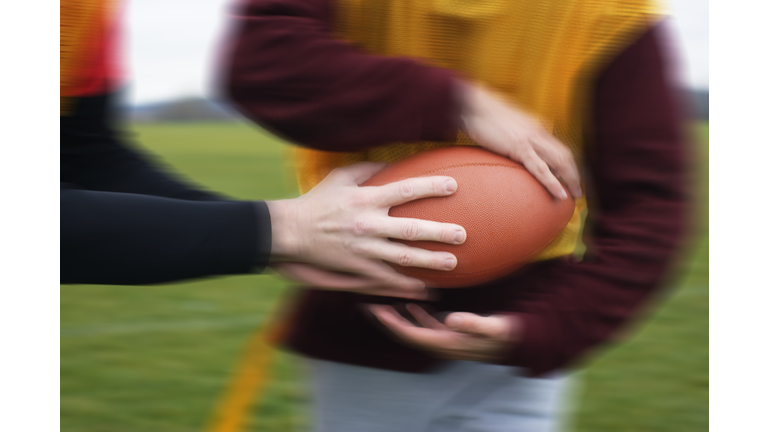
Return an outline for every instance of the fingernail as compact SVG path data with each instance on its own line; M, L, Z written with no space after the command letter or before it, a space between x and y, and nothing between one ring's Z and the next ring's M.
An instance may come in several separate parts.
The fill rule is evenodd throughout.
M453 269L456 265L456 259L454 258L449 258L445 260L444 267L449 270Z
M457 184L455 180L451 179L450 179L445 182L445 190L448 192L452 192L456 191L457 188Z
M454 233L454 243L459 244L465 241L466 236L464 232L459 230Z
M561 189L558 195L561 200L566 200L568 198L567 193L563 190Z

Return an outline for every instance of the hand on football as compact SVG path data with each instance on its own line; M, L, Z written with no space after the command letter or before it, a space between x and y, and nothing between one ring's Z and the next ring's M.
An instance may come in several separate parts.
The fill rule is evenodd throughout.
M370 294L423 298L427 295L423 282L398 273L383 261L407 266L449 271L457 265L456 256L447 252L435 252L407 246L387 239L422 240L435 241L454 245L464 243L467 234L461 226L416 219L396 218L387 215L390 207L423 198L451 195L457 188L456 181L450 177L440 176L408 179L378 187L359 187L387 164L382 163L361 163L352 166L336 169L308 193L296 199L267 202L272 220L272 254L269 266L286 277L319 288L353 291Z
M539 122L511 103L503 101L488 91L476 85L459 81L459 98L461 106L462 130L481 147L520 163L555 197L562 199L568 198L558 178L562 179L573 197L578 198L581 194L579 173L571 151L562 143L542 127Z

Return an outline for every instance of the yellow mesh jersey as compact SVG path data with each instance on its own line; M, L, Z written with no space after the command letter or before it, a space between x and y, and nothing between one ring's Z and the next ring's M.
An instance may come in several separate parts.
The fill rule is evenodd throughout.
M334 30L339 38L351 42L372 54L388 56L407 56L432 66L451 69L514 102L540 120L547 129L572 149L579 165L583 159L583 124L589 124L591 82L602 67L660 17L661 9L653 0L334 0ZM466 135L460 133L455 142L394 143L360 152L338 153L299 148L295 149L295 160L300 191L305 193L320 181L334 168L364 161L394 162L424 150L451 145L475 145ZM586 197L578 198L572 219L563 231L535 260L548 259L573 253L579 240L583 212L586 208Z
M105 25L110 13L112 12L116 2L112 0L61 0L60 5L60 115L66 115L69 111L69 98L79 83L77 81L79 69L84 58L88 55L89 41L98 30Z

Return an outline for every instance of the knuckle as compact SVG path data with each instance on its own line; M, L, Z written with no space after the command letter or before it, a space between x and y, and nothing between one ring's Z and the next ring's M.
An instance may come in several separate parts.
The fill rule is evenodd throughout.
M404 240L417 240L420 236L420 227L418 222L414 221L404 224L402 234Z
M405 180L399 184L399 191L401 198L406 199L412 199L415 195L415 189L412 180Z
M356 235L360 236L370 234L374 232L375 230L373 226L369 221L365 220L356 220L353 225L352 232Z
M527 143L523 149L522 148L521 155L524 161L533 162L537 159L538 159L538 155L536 151L533 147L532 145L528 144Z
M537 158L537 159L530 161L528 168L534 174L538 176L542 176L548 172L549 172L549 168L546 163L541 160Z
M409 250L405 249L398 252L395 258L397 264L401 266L407 267L412 265L414 261L414 257L413 253Z
M448 243L453 243L455 234L459 229L460 228L451 227L453 228L445 228L441 230L440 229L439 239L441 242Z
M371 205L373 201L372 197L369 191L364 188L359 188L353 196L352 199L352 205L360 207L366 207Z
M344 176L346 172L343 168L339 167L332 170L330 172L326 177L326 178L333 179L338 178Z
M575 166L575 160L571 151L567 148L563 148L556 154L556 161L560 166L564 167L570 167Z
M556 152L551 161L551 166L557 170L560 171L567 169L568 165L568 159L566 154L562 152Z
M347 247L353 254L358 255L367 255L368 251L368 249L363 242L352 242L347 245Z
M440 191L444 190L444 186L447 179L443 178L437 178L425 183L425 188L430 196L438 194Z

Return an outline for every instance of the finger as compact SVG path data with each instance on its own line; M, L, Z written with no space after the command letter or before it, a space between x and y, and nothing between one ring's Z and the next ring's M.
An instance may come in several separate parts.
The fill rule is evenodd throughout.
M463 312L457 312L447 315L445 322L446 326L451 329L458 332L493 339L503 339L509 330L509 324L504 316L495 315L489 317L485 317L471 313Z
M377 282L378 286L382 287L406 289L416 290L420 290L425 287L425 283L421 280L410 277L398 272L390 266L381 261L378 259L370 259L360 260L350 267L351 271L368 277Z
M316 288L339 291L346 291L374 295L423 300L429 298L429 292L423 288L404 288L383 287L380 281L357 275L335 272L302 263L292 263L288 262L272 265L272 267L282 275L290 279ZM421 281L415 280L415 284L419 285Z
M404 267L417 267L443 271L449 271L454 269L457 264L457 258L452 254L447 252L433 251L408 246L398 243L384 240L375 244L375 249L371 251L371 258L381 259Z
M369 278L350 274L335 272L319 268L308 264L300 263L286 262L272 265L270 266L282 275L292 280L319 288L329 288L337 290L373 289L378 286L376 282Z
M407 309L420 324L425 327L437 330L450 330L446 326L430 315L424 309L417 305L410 303L406 305Z
M568 196L565 190L561 184L551 171L545 161L531 148L531 151L526 153L522 160L524 166L553 196L559 199L567 199Z
M345 183L361 185L371 178L375 174L389 165L383 162L376 163L374 162L363 162L340 168L334 169L328 177L340 178L343 179Z
M574 198L579 198L582 194L580 183L580 175L575 160L571 151L563 144L555 138L550 136L549 138L541 138L541 140L548 141L545 145L540 145L537 150L541 157L549 166L551 171L562 179L568 189Z
M369 309L378 320L397 336L406 342L428 349L442 349L446 348L450 349L455 343L450 336L451 332L442 332L431 329L416 327L394 310L392 307L383 305L370 305Z
M379 234L383 237L414 241L435 241L443 243L456 245L464 243L466 239L466 232L463 227L455 224L443 223L418 219L386 217L381 223L382 229Z
M450 195L456 191L458 186L455 180L450 177L442 176L431 176L433 177L411 178L391 183L381 186L373 188L372 193L373 201L378 207L387 208L422 198Z
M407 338L408 330L410 328L416 328L413 324L403 317L393 308L391 306L371 304L367 306L369 310L377 319L394 333L400 337Z
M369 304L368 307L371 312L378 318L387 323L396 327L415 327L412 323L395 310L392 306L387 305Z

